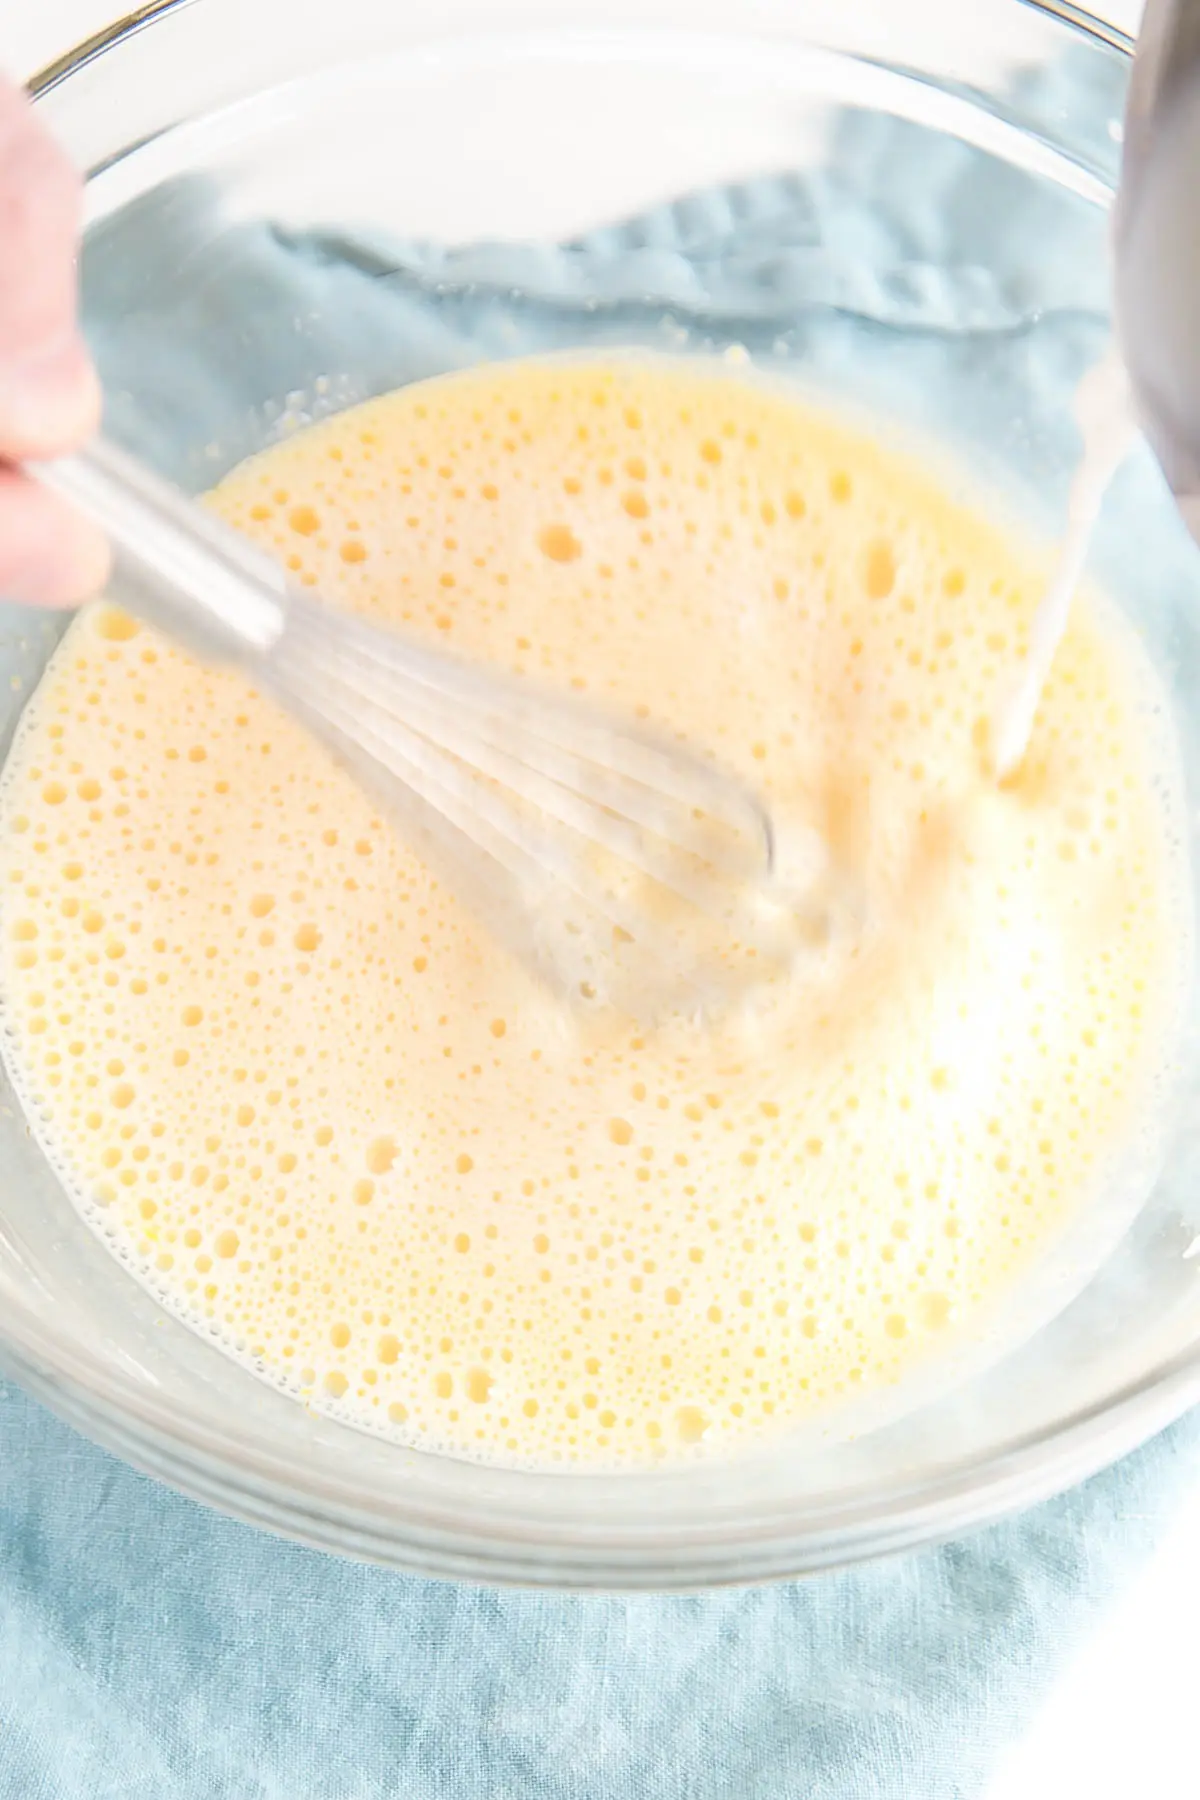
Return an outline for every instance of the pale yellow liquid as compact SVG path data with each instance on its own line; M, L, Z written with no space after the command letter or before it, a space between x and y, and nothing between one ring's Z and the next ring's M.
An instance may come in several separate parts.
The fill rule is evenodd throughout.
M1097 606L1077 606L1016 779L996 786L986 723L1026 642L1045 567L1012 535L950 498L929 471L782 393L731 375L632 359L605 365L514 363L414 387L316 426L241 467L214 494L216 510L286 558L296 576L366 615L675 728L758 788L783 826L816 827L853 905L829 945L757 1014L693 1030L575 1029L394 835L326 754L275 707L104 607L76 623L35 698L13 754L0 815L4 1004L10 1055L41 1135L97 1226L166 1304L311 1404L416 1444L509 1463L622 1463L730 1446L805 1423L836 1432L862 1399L896 1402L986 1333L997 1348L1029 1282L1079 1222L1129 1204L1182 991L1186 948L1162 700L1132 634Z

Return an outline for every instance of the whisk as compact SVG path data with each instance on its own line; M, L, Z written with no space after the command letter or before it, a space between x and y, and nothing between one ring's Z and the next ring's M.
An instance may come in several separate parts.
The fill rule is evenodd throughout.
M634 1015L710 1008L795 953L797 931L815 924L777 882L773 826L763 806L740 782L695 753L597 707L420 644L404 633L372 626L293 586L274 559L108 442L97 441L78 455L33 470L105 530L114 549L112 597L206 661L236 666L326 743L420 856L446 880L485 926L559 993L584 1007L615 1007Z

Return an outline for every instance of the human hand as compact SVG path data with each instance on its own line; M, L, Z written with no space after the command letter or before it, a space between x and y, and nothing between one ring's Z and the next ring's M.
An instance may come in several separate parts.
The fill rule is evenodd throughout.
M68 452L96 428L100 411L99 383L77 327L76 257L81 217L81 184L66 155L38 119L21 90L0 74L0 597L30 604L62 606L83 600L103 584L109 565L105 539L60 500L13 465Z

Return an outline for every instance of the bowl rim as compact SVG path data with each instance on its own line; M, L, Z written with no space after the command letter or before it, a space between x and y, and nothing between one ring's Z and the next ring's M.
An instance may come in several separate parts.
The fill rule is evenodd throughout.
M0 1366L59 1416L128 1462L190 1496L244 1520L326 1550L441 1577L558 1588L683 1590L776 1579L843 1566L948 1539L1063 1490L1132 1450L1200 1400L1200 1342L1176 1353L1124 1387L1046 1427L1020 1435L978 1456L946 1463L918 1481L809 1504L803 1523L785 1501L732 1528L727 1517L696 1518L677 1532L658 1519L605 1536L602 1513L572 1523L504 1514L484 1538L476 1521L462 1524L396 1495L373 1495L351 1508L342 1496L296 1485L284 1459L244 1441L231 1460L229 1441L205 1424L181 1416L145 1389L9 1318L0 1326ZM35 102L145 29L196 4L198 0L147 0L40 68L25 84ZM1017 0L1021 4L1129 58L1135 45L1128 33L1067 0ZM629 1478L589 1476L592 1483Z
M31 75L25 85L31 99L39 99L109 51L166 17L196 5L199 0L146 0L143 4L105 25L53 59ZM1071 0L1017 0L1018 4L1052 18L1128 56L1132 57L1135 39L1120 28L1087 9L1073 4Z

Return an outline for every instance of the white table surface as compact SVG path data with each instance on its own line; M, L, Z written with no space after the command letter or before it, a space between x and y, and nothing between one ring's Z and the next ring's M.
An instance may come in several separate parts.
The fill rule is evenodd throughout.
M1196 1800L1200 1793L1200 1764L1190 1730L1197 1703L1194 1669L1200 1640L1200 1489L1185 1504L1150 1565L1114 1607L1044 1700L1031 1728L998 1767L985 1800L1164 1800ZM116 0L5 0L0 12L0 64L23 77L123 11ZM937 22L939 13L957 33L968 29L972 0L895 0ZM1117 25L1133 30L1142 0L1110 0L1100 9ZM911 1800L923 1800L915 1786Z

